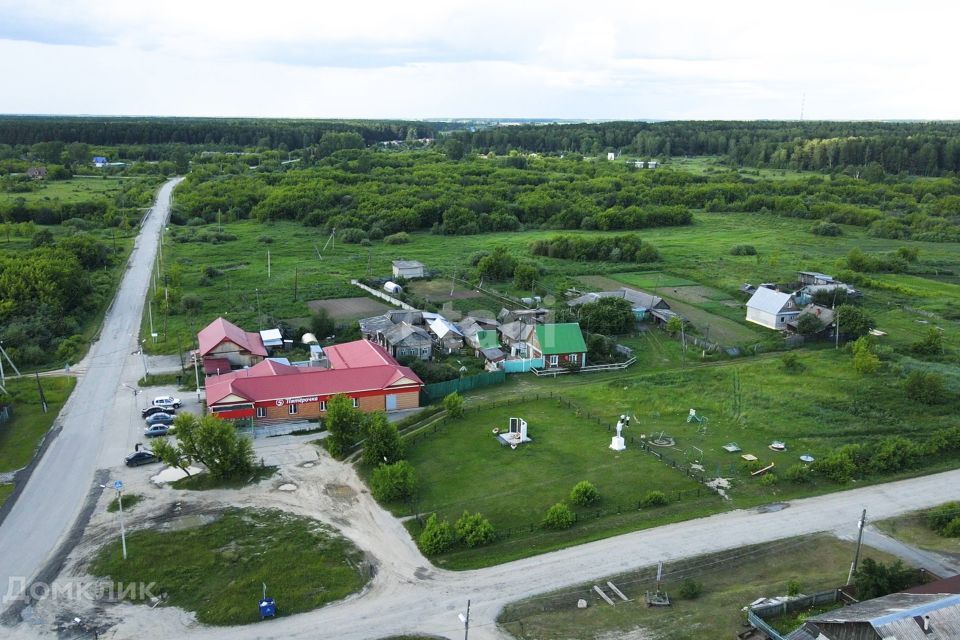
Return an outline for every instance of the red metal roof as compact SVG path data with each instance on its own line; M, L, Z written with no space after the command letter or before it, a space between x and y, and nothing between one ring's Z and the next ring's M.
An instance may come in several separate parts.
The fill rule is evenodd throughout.
M333 346L326 351L334 368L296 367L265 360L252 367L208 378L206 384L207 404L212 406L232 395L251 403L287 398L310 396L328 397L337 394L350 394L391 389L416 389L422 386L422 382L410 368L401 366L379 346L364 340Z
M204 356L224 341L228 341L232 343L254 355L266 356L267 353L259 333L245 331L221 317L219 317L198 333L200 355Z
M383 347L369 340L358 340L346 343L324 347L323 350L329 361L331 368L336 369L357 368L383 365L387 364L396 365L396 362Z
M231 372L231 364L229 360L225 358L205 358L203 361L203 367L205 374L211 375L215 375L227 373Z

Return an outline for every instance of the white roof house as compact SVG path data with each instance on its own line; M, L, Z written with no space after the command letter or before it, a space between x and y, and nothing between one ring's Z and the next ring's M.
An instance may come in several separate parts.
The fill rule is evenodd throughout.
M392 262L392 273L395 278L403 278L408 279L424 277L424 264L418 261L412 260L396 260Z
M787 323L795 319L801 311L790 294L780 292L764 287L759 287L747 303L747 309L746 320L765 327L777 330L786 330Z
M260 330L259 333L264 346L269 347L273 347L282 346L283 342L281 333L279 329L272 329Z

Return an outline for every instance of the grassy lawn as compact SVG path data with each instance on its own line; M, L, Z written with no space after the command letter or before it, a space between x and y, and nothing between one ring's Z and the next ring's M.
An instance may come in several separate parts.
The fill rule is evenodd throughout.
M646 607L643 592L655 589L656 566L610 578L632 601L619 601L612 607L601 600L592 590L593 584L605 584L598 581L509 605L503 611L498 621L505 630L522 640L557 640L570 638L572 628L579 639L625 637L628 632L640 629L658 640L686 640L690 638L733 638L745 621L742 607L759 598L786 594L788 581L798 581L804 594L843 585L855 545L826 536L812 536L791 539L665 564L663 589L672 595L673 605L668 608ZM685 578L692 578L703 585L703 592L697 600L682 600L675 594ZM862 556L890 562L890 556L866 547ZM588 609L576 609L579 597L589 602Z
M318 522L281 512L230 509L213 522L196 527L163 531L147 528L127 535L128 559L122 560L119 540L104 546L92 562L91 571L96 576L108 576L117 583L155 582L154 595L169 594L164 603L194 612L201 623L217 625L245 624L259 620L257 604L262 594L261 583L266 582L269 596L275 598L280 616L304 612L342 598L360 589L368 579L362 568L363 554L346 540Z
M140 181L144 179L140 177L98 177L76 177L65 180L48 180L38 181L39 189L35 191L20 193L14 193L0 192L0 203L15 202L18 198L22 198L29 203L48 200L58 200L65 203L80 202L98 198L105 198L112 199L120 193L122 185L129 182Z
M140 502L143 500L143 494L128 494L123 496L123 508L124 512L131 510ZM114 513L119 511L120 504L117 498L114 498L107 506L107 512Z
M206 472L183 478L172 483L171 486L176 489L183 489L201 491L219 489L236 489L257 483L274 475L277 470L277 466L269 466L261 467L257 466L250 475L217 479Z
M606 428L579 416L555 398L468 412L462 420L450 421L416 439L408 449L407 459L417 468L421 488L417 505L390 505L398 515L435 512L454 520L465 510L484 513L501 535L501 541L491 547L453 552L438 560L438 565L456 568L496 563L607 535L611 528L627 530L659 524L695 510L705 513L723 508L719 497L700 487L694 481L634 447L620 453L609 450L610 436ZM584 478L596 484L603 500L594 508L575 508L581 521L569 531L545 532L537 526L545 511L554 503L568 499L571 487ZM511 415L526 419L532 441L513 450L500 444L491 431L495 427L506 430ZM638 501L650 490L664 491L674 504L654 509L638 509Z
M0 484L0 506L2 506L5 501L10 496L14 489L14 485L7 483L5 484Z
M15 379L8 379L6 387L12 397L14 406L14 417L8 422L0 424L0 472L14 471L28 465L41 440L50 428L63 405L76 384L76 378L64 376L65 377L42 377L41 382L48 405L49 411L45 414L42 409L36 379L27 377Z
M873 523L877 528L891 536L896 538L907 544L923 549L948 554L956 558L960 558L960 538L952 538L939 535L928 526L927 516L928 510L924 510Z

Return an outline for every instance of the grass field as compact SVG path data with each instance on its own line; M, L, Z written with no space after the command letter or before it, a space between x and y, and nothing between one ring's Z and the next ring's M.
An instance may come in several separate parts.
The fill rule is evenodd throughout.
M927 519L928 509L873 523L880 530L908 544L919 548L949 555L956 559L960 559L960 538L952 538L939 535L928 526Z
M698 509L705 513L722 508L719 497L704 489L698 498L698 484L635 447L621 453L608 450L611 435L606 428L584 420L556 399L544 399L470 412L462 420L452 421L410 447L406 458L416 467L421 487L416 505L392 505L394 513L435 512L453 521L465 510L482 512L505 538L492 547L455 552L439 560L441 566L464 568L479 563L488 564L493 556L499 562L544 551L602 533L612 522L595 517L600 510L620 527L636 528L676 518L677 506L640 510L637 503L650 490L660 490L676 500L677 492L683 493L683 510ZM603 500L593 508L574 507L583 522L567 532L544 532L537 527L546 509L557 502L566 500L573 485L585 479L595 483ZM501 445L491 431L495 427L506 430L510 416L520 416L529 423L529 435L535 440L514 450Z
M144 529L127 534L128 560L122 560L119 540L102 548L92 563L90 572L126 584L155 582L154 595L169 594L165 604L195 612L200 623L217 625L245 624L259 620L256 604L262 594L261 583L268 583L268 595L276 599L280 616L304 612L342 598L360 589L366 581L362 554L349 542L318 522L280 512L231 509L209 524L177 530Z
M76 384L76 378L64 376L65 377L43 377L41 381L49 409L48 413L43 412L36 380L28 377L7 380L6 387L12 398L14 406L14 417L9 421L0 425L0 472L14 471L28 465L41 440L50 428L63 405Z
M664 588L674 599L670 608L646 607L643 591L655 589L656 566L610 579L632 600L608 606L592 590L592 584L605 584L596 581L556 593L538 596L506 607L498 620L501 626L519 640L564 640L572 637L570 631L576 629L576 638L627 638L673 640L734 638L743 628L745 616L740 609L758 598L786 595L788 581L796 580L804 594L829 589L845 583L854 545L828 536L810 536L695 558L682 562L666 562L664 569ZM703 585L702 595L694 601L677 597L678 587L685 578L692 578ZM886 562L893 560L887 555L865 546L863 556ZM589 602L588 609L576 609L576 603L581 597Z
M217 244L165 242L164 265L179 264L183 293L194 293L203 299L198 314L154 315L162 338L151 350L170 353L177 349L177 335L185 345L194 340L196 331L219 314L251 330L277 319L308 317L307 300L357 296L357 289L348 284L350 278L391 274L391 261L399 256L397 247L377 242L368 247L338 244L319 259L314 245L322 246L326 239L318 230L288 222L260 223L244 220L223 226L238 239ZM623 263L569 261L542 257L536 260L547 270L541 282L555 299L582 276L607 278L628 273L625 284L645 288L693 286L711 288L711 297L703 310L753 331L743 320L742 310L723 305L720 293L739 301L738 287L744 282L791 281L798 270L832 271L853 245L869 252L891 251L902 245L919 249L921 268L934 267L941 272L960 267L960 244L881 239L868 236L862 228L844 226L844 237L827 238L811 234L809 221L758 214L732 213L695 213L693 226L642 230L638 234L656 246L664 258L661 269L640 273L627 272ZM554 231L527 231L466 236L446 236L415 232L402 248L403 257L423 261L428 267L448 275L464 269L464 255L503 245L519 258L528 255L531 241L558 234ZM867 301L878 313L900 303L941 313L949 304L960 305L960 287L929 278L916 276L877 275L878 280L894 282L903 278L915 296L867 291ZM455 299L450 307L462 312L499 305L482 298ZM738 244L753 244L759 256L732 256L729 249ZM223 274L199 283L205 266L218 268ZM922 332L918 325L910 328L910 339ZM267 249L271 256L271 274L267 278ZM173 227L168 237L184 233L184 229ZM438 287L441 280L413 287ZM190 229L213 230L215 225Z
M311 301L307 303L309 308L315 312L322 310L326 311L329 317L334 320L341 321L356 320L381 314L394 307L367 297L351 297ZM321 339L325 336L317 336Z
M99 197L114 198L121 190L121 186L125 183L144 180L139 177L76 177L66 180L46 180L38 182L39 190L23 193L12 193L0 192L0 203L13 202L22 197L27 203L49 200L57 200L65 203L85 201Z

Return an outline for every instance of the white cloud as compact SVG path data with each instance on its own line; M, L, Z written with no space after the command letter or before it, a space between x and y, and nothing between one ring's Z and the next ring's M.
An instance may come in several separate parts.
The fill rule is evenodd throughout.
M853 2L699 2L643 3L603 0L588 3L491 0L483 3L443 0L419 2L293 2L170 0L162 3L37 1L31 3L0 1L0 67L5 87L0 96L0 112L355 117L509 116L592 118L797 118L804 93L808 118L957 118L960 91L952 80L954 61L952 25L957 23L960 7L935 3Z

